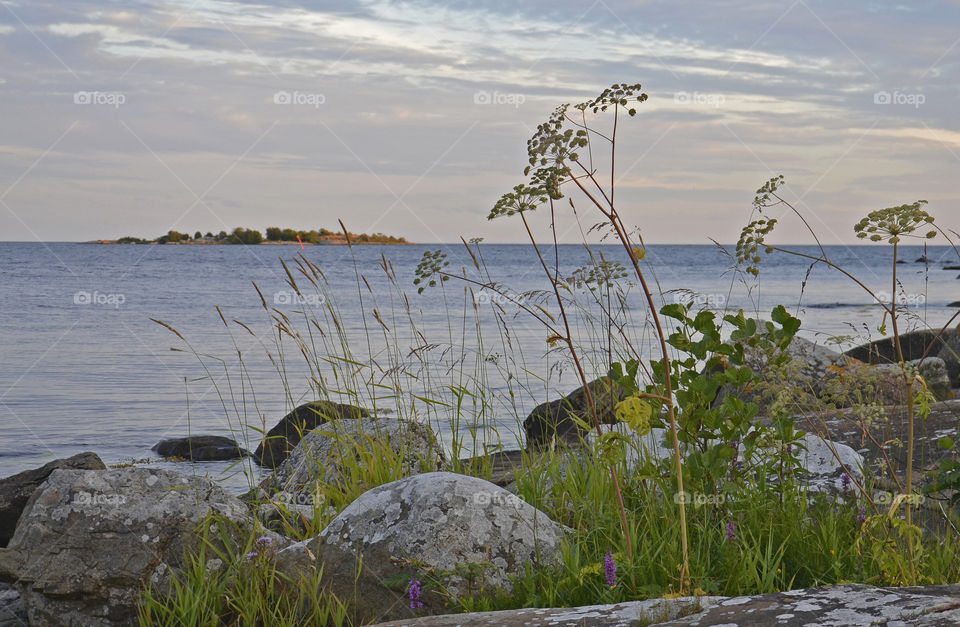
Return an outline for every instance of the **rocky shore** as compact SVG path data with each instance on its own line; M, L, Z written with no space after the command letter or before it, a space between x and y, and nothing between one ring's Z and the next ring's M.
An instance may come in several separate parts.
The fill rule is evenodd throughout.
M252 455L230 439L199 435L162 442L154 448L161 454L199 461L249 455L274 472L248 495L238 499L207 479L154 468L107 468L94 453L85 453L0 480L0 625L136 625L139 596L147 584L163 588L185 565L185 555L196 549L211 514L230 524L216 542L239 543L260 528L274 550L278 571L293 579L323 569L322 586L346 602L355 622L413 625L599 625L896 624L941 625L960 623L960 585L886 589L854 584L737 598L712 596L654 600L576 608L528 609L447 616L446 599L426 590L414 611L404 591L387 584L412 563L452 574L448 592L455 596L476 588L507 588L522 569L556 564L567 528L518 497L514 482L527 470L523 460L554 453L557 441L574 444L588 437L576 419L586 413L584 389L580 388L563 398L538 406L524 422L528 451L499 452L481 461L492 467L491 481L456 473L428 426L416 422L374 415L362 408L322 401L301 405L282 418ZM844 354L801 340L793 345L795 408L804 428L803 478L811 491L837 489L847 472L858 482L881 466L903 471L906 460L895 440L905 440L902 400L889 382L898 374L885 365L882 345ZM337 464L353 441L369 437L382 444L384 455L397 455L405 477L367 490L305 542L285 536L291 511L299 518L301 529L310 527L317 476L329 481L345 470ZM915 365L938 400L922 426L914 473L919 477L955 453L941 439L957 435L960 400L954 400L960 371L956 331L943 335L941 347ZM779 374L770 372L770 387L722 391L755 400L765 409L784 402ZM620 399L616 387L603 378L589 383L595 398ZM838 399L853 390L861 400L868 391L876 401L865 414L862 406L845 406ZM648 455L667 455L662 431L647 436ZM476 581L456 572L459 566L489 563ZM869 440L867 424L888 430L879 443ZM212 573L224 567L223 561L212 556L205 566ZM613 413L601 415L601 422L615 424Z

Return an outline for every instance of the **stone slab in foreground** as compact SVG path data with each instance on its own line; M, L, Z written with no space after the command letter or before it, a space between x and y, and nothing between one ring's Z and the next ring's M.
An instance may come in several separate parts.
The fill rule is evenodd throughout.
M960 625L960 584L937 586L899 588L878 588L861 584L845 584L761 595L740 597L690 597L675 599L658 599L574 608L537 608L426 617L383 623L377 627L437 627L442 626L483 627L496 625L533 627L587 625L602 627L649 625L702 627L772 625L783 627L818 626L856 627L872 625L934 627Z
M524 626L539 627L567 625L617 626L649 625L698 612L727 597L683 597L674 599L652 599L605 605L599 605L570 608L534 608L453 615L433 616L381 623L374 627L397 627L401 626L434 627L448 626L481 627L493 626L514 627Z

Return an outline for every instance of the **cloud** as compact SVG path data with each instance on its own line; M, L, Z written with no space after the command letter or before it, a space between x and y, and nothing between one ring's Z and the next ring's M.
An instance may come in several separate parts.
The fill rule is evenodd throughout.
M210 186L211 208L201 206L185 218L184 228L219 231L222 223L256 225L268 205L272 220L315 229L349 212L355 231L369 224L419 240L436 237L454 242L464 231L494 239L520 237L514 229L482 220L499 193L522 180L526 140L558 104L583 101L615 81L642 81L650 96L637 117L621 127L618 152L624 195L653 241L704 241L695 216L720 240L736 239L738 207L765 178L781 172L818 203L818 212L835 232L846 234L852 196L863 206L883 206L885 196L922 186L933 207L960 199L949 186L960 125L952 110L958 94L957 6L945 4L916 5L908 13L871 2L782 4L742 0L701 4L695 13L681 3L606 0L594 4L560 0L548 3L391 0L142 0L134 11L103 0L3 5L25 25L1 26L3 116L19 121L4 133L1 189L28 173L5 200L44 238L85 239L101 236L98 216L122 217L130 205L152 208L139 236L165 232L193 200L179 179L200 192ZM925 95L923 107L876 103L876 93ZM74 99L78 92L123 93L122 106L99 106L96 99ZM0 212L0 231L22 229L18 222ZM649 209L672 207L653 220ZM69 128L54 152L45 152Z

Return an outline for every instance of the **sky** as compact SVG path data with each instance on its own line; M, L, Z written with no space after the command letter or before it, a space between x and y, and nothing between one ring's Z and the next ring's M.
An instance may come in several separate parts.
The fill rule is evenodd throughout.
M340 218L352 232L385 232L426 244L481 237L490 242L525 242L524 230L515 219L486 220L489 210L503 193L525 180L526 142L559 104L585 102L613 83L641 83L649 98L618 128L616 190L617 209L648 243L733 243L750 216L755 189L777 174L786 176L785 197L806 217L824 243L856 243L852 226L869 211L922 199L943 227L960 228L960 115L960 2L749 1L531 0L525 2L149 0L127 2L0 0L0 241L71 241L251 227L336 228ZM560 240L575 243L600 216L576 196L557 215ZM772 213L785 219L775 238L788 243L810 243L798 220L782 207ZM609 115L590 119L597 129L609 129ZM548 227L549 215L539 210L534 226Z

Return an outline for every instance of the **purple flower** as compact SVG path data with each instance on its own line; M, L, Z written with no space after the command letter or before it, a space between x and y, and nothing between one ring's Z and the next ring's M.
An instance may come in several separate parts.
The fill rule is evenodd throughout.
M412 579L409 583L409 587L408 594L410 602L410 609L418 609L423 607L423 603L420 601L421 593L421 582L417 579Z
M726 523L726 541L734 541L736 538L735 532L737 527L735 522L731 521Z
M259 554L255 551L253 551L246 554L245 558L247 562L250 562L257 558Z
M841 486L843 491L846 492L848 491L850 487L851 479L848 473L844 473L841 479Z
M614 587L616 584L616 565L614 559L614 555L609 552L605 555L604 566L605 574L607 583L610 587Z
M270 546L272 542L271 537L264 536L257 538L256 543L257 547Z
M863 525L866 520L866 509L863 505L859 509L858 517L857 515L856 519L858 522L858 530Z

